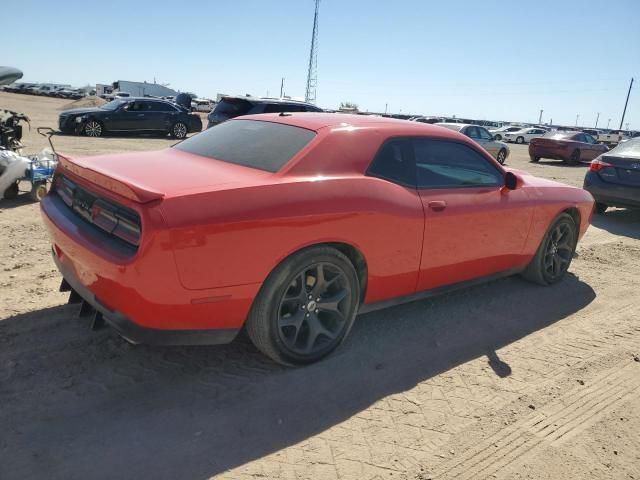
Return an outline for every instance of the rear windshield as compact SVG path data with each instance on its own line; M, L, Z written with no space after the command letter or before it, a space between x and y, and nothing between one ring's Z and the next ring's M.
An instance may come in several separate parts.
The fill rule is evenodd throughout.
M232 120L220 124L190 138L173 147L182 151L226 162L271 172L277 172L315 137L315 132L302 128L276 123L248 120Z
M609 152L608 151L608 155L618 155L628 157L635 157L640 158L640 137L625 142L620 144Z
M251 103L245 100L232 98L223 98L217 105L214 111L217 114L221 114L232 117L233 116L239 116L244 115L249 112L252 107Z
M579 132L571 131L549 131L543 135L544 138L559 139L567 139L571 138L577 134Z

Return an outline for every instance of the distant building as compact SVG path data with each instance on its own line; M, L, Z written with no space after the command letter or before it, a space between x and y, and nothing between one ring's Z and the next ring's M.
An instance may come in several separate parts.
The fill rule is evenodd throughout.
M97 84L96 87L97 94L100 96L118 92L124 92L136 97L151 96L159 97L170 96L176 96L179 92L160 84L154 83L129 81L123 80L119 80L110 85L106 84Z

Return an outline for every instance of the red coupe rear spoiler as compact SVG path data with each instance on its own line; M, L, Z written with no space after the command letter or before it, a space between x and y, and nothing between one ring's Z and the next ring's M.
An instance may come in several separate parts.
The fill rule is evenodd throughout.
M127 180L119 177L113 173L103 173L82 165L77 161L65 156L58 154L59 166L78 176L102 187L119 195L139 203L148 203L153 201L163 199L164 193L152 190L139 185L134 184Z

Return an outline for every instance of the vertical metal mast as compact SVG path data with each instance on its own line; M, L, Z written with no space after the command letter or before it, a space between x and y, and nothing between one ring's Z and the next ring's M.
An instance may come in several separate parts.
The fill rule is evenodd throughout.
M317 75L317 52L318 30L318 16L320 0L315 0L315 9L311 45L309 60L307 81L305 99L308 102L315 103L316 99Z

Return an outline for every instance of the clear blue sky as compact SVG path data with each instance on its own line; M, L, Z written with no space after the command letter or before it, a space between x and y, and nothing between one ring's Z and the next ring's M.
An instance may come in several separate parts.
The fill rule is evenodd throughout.
M619 125L630 76L636 77L625 122L640 130L640 0L532 1L321 0L318 67L318 105L335 109L342 100L356 102L362 110L400 112L537 122L539 110L544 108L543 121L573 125L580 114L579 124L592 127L600 111L599 126ZM1 8L4 45L0 54L0 64L15 66L25 71L24 81L58 82L79 85L111 82L119 79L157 81L178 89L212 97L218 93L278 96L281 77L285 77L285 94L304 96L313 12L313 0L121 1L4 1Z

